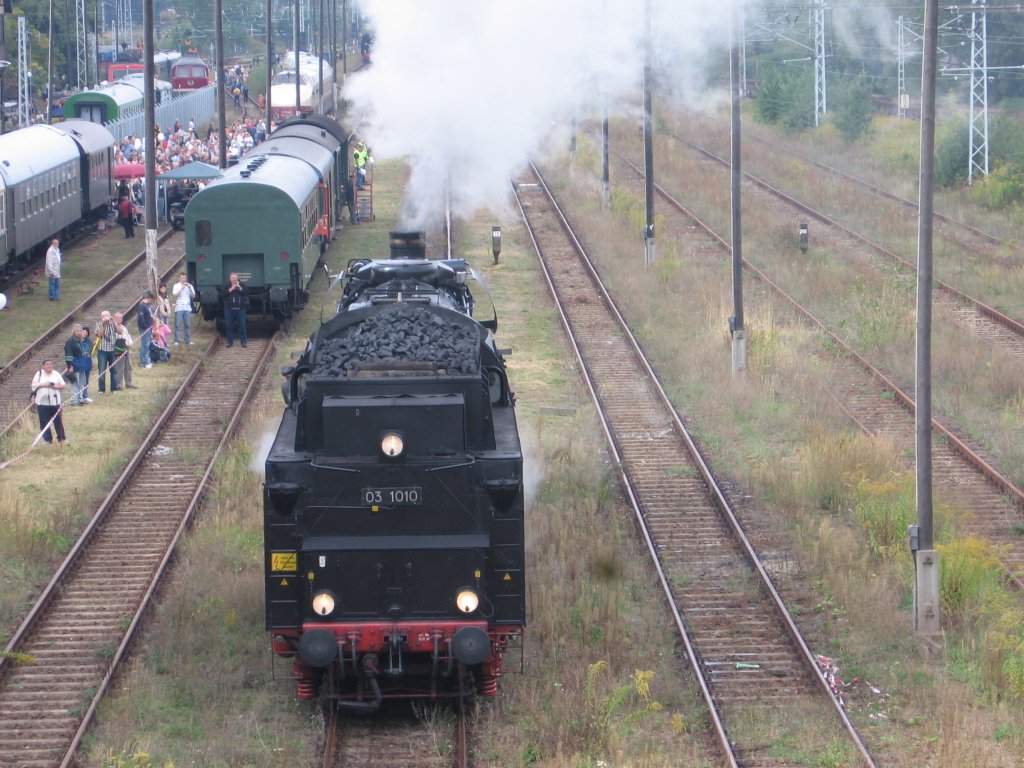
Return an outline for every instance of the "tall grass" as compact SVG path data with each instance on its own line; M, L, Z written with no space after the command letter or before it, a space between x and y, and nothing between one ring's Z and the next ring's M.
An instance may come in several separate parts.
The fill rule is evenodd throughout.
M685 752L697 749L683 738L686 730L702 720L695 693L681 676L668 625L651 617L660 594L651 590L640 553L632 549L630 515L615 490L614 474L592 447L601 438L587 414L569 428L539 423L543 431L528 439L545 474L529 514L528 527L531 575L528 638L530 657L527 677L508 676L502 684L512 705L520 733L514 736L498 721L500 740L514 743L522 765L585 765L626 752L648 754L634 764L654 766L675 764L663 748L682 739ZM653 668L637 671L637 658L646 658ZM637 739L649 746L638 750ZM652 658L652 649L664 649Z
M90 743L88 765L102 765L102 755L122 744L135 744L153 757L154 763L232 765L302 764L311 759L319 726L314 706L296 702L287 664L272 665L264 622L262 543L262 483L252 470L252 446L259 445L265 412L257 407L247 433L217 465L214 490L208 498L192 535L180 544L176 569L138 650L130 685L102 705L99 727ZM274 726L275 718L291 725L284 729Z
M827 395L832 355L829 346L786 313L776 311L754 282L746 281L749 364L742 382L729 376L725 320L731 313L729 273L703 252L680 258L667 244L677 242L660 229L658 261L653 268L640 269L632 246L614 228L624 222L608 220L592 203L589 185L577 179L573 203L592 212L575 215L604 275L657 368L720 473L728 474L746 508L749 494L771 501L771 509L748 510L758 537L765 536L776 551L792 540L798 576L779 575L779 581L800 612L815 648L840 658L847 677L872 680L850 708L874 742L885 741L889 764L917 766L936 738L944 741L943 755L970 755L967 744L990 738L984 729L1006 717L1008 737L975 752L975 765L1001 766L1019 743L1020 712L970 703L972 734L915 728L911 711L925 711L936 721L955 721L959 697L971 695L947 669L935 668L919 654L910 623L913 571L905 527L914 518L913 479L906 454L884 438L860 436ZM900 371L906 370L914 323L911 286L855 254L836 255L825 236L814 240L807 256L794 255L796 228L781 221L770 205L745 217L745 252L767 261L798 294L811 297L857 344L877 350ZM719 173L674 153L663 153L659 179L689 205L724 223ZM936 511L936 529L943 541L956 541L962 519L940 503ZM944 624L952 630L962 624L951 613ZM1014 379L1006 375L996 386L1002 392ZM633 141L628 125L619 139ZM994 655L990 666L1005 669ZM975 386L992 386L975 376Z
M863 531L868 548L874 556L893 557L905 554L908 546L907 535L908 526L916 519L914 480L907 472L877 480L866 479L857 484L854 513Z

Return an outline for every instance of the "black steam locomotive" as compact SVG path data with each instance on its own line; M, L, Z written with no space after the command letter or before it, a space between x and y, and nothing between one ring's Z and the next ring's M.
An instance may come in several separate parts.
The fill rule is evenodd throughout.
M468 694L495 695L506 649L520 641L525 626L523 461L514 408L503 359L491 336L497 320L481 323L472 318L473 300L467 284L472 272L463 259L427 261L422 233L392 233L390 259L350 261L338 314L314 333L296 366L284 369L286 410L266 463L264 506L266 618L274 653L292 658L299 698L310 699L322 692L341 708L373 710L386 698L442 698Z

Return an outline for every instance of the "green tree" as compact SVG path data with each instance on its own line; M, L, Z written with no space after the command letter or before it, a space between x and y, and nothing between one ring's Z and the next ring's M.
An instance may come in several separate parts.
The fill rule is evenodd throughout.
M858 80L847 84L838 90L837 97L834 101L835 106L831 111L832 119L842 137L847 143L851 143L861 136L870 126L875 110L867 84L862 81Z
M968 124L966 120L959 120L954 123L946 126L942 129L936 145L934 175L935 182L941 186L948 187L966 183L967 178L969 155L969 142Z
M807 72L780 68L770 68L761 78L755 103L755 118L761 122L783 125L787 130L797 132L812 126L814 121L813 98L813 83Z
M754 115L759 122L773 124L780 121L785 110L785 94L782 80L777 71L771 69L760 81L754 106L755 108Z
M783 124L788 131L795 133L811 128L814 124L815 90L812 71L808 69L794 71L785 81L786 107L784 115Z

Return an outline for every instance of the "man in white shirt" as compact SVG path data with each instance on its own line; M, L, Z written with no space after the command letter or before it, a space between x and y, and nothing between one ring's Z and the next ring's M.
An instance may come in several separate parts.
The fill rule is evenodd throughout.
M54 237L45 257L45 271L49 279L49 301L57 301L59 296L62 256L59 246L60 240Z
M184 327L184 343L188 345L192 344L190 333L190 322L192 310L192 303L196 296L194 287L188 282L186 272L181 272L179 282L172 287L172 294L174 298L174 313L175 317L174 330L174 344L179 345L179 329Z

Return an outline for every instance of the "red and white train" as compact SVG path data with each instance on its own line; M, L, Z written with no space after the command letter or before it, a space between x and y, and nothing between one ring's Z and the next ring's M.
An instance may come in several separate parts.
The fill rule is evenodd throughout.
M330 62L305 52L299 51L298 69L295 65L296 61L295 51L285 53L282 63L286 68L276 74L273 78L271 88L271 121L280 122L299 115L312 113L329 114L334 108L333 70Z

